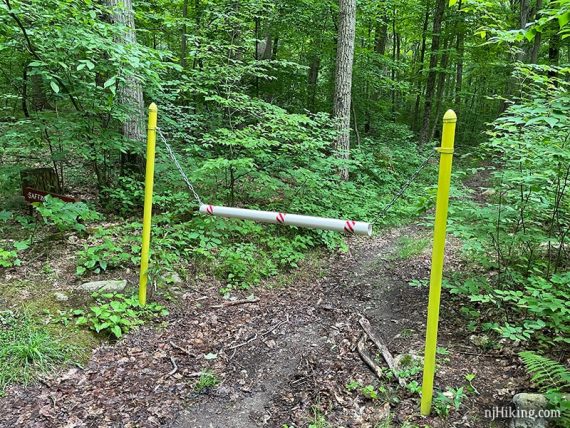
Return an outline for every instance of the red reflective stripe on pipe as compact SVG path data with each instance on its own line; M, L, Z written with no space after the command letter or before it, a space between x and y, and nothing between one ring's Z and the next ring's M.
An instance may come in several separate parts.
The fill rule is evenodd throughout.
M212 205L208 205L207 209L205 210L211 215L213 215L213 207Z
M282 223L284 223L285 219L285 214L279 212L276 217L277 222Z

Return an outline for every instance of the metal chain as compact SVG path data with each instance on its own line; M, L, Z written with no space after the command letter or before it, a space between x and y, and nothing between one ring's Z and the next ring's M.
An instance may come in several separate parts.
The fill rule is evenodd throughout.
M166 148L170 157L176 166L185 183L199 205L204 205L200 197L194 188L194 187L186 175L179 162L171 146L169 145L160 128L157 128L158 133ZM424 169L431 159L437 152L434 150L422 163L414 173L410 177L401 189L383 209L378 216L379 217L385 215L396 202L401 198L404 193L414 181L422 170Z
M414 181L421 171L424 169L431 159L437 152L435 149L434 151L430 153L414 173L410 177L401 189L385 207L381 211L378 216L379 217L384 216L395 203L404 193Z
M165 145L168 152L169 156L172 160L176 166L185 183L199 205L204 205L200 197L194 188L194 187L188 178L181 166L171 146L169 145L160 128L156 127L157 130L160 137Z

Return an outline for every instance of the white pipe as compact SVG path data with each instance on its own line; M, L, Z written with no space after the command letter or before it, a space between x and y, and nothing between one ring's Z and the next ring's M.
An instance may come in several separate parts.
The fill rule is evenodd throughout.
M200 213L210 215L269 223L328 230L353 234L371 236L372 232L372 225L365 222L359 222L351 220L344 220L325 218L283 213L217 206L203 204L200 207Z

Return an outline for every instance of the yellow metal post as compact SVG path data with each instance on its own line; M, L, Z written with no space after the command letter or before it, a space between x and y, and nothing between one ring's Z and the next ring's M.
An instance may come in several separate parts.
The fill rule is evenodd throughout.
M139 283L139 302L142 306L146 304L150 243L152 215L152 205L153 191L154 173L157 120L157 114L158 110L156 104L152 103L149 107L147 135L146 167L144 208L141 259Z
M442 146L437 150L441 153L440 158L434 232L428 308L422 389L421 406L421 414L426 416L430 414L433 392L439 314L441 287L443 270L449 195L456 123L458 118L453 110L448 110L445 114L443 120Z

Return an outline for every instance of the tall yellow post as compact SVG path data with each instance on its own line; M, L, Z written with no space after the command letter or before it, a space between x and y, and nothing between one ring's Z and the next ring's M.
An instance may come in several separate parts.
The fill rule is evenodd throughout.
M155 158L155 150L157 126L157 114L158 110L156 104L152 103L149 108L147 135L146 167L144 208L141 259L139 283L139 302L142 306L146 304L150 243L152 215L152 206Z
M437 149L441 154L440 158L438 184L434 230L428 309L422 389L421 406L421 414L427 417L430 413L432 401L436 359L436 353L440 300L443 269L449 196L455 133L457 117L453 110L448 110L445 114L443 120L443 130L441 147Z

